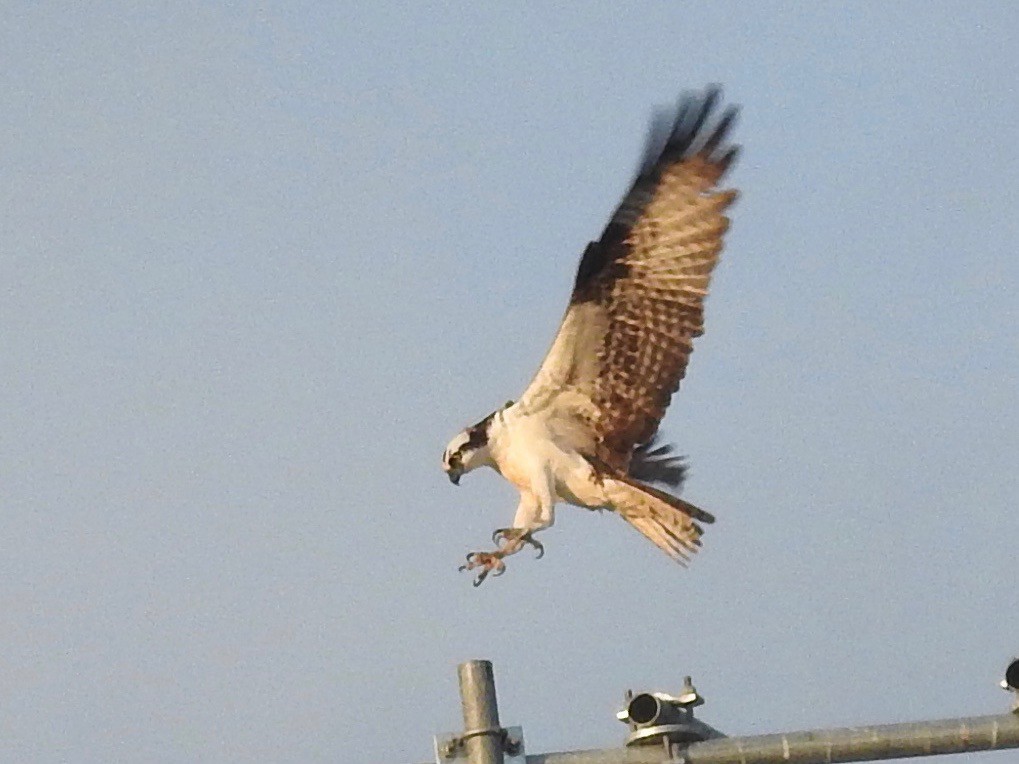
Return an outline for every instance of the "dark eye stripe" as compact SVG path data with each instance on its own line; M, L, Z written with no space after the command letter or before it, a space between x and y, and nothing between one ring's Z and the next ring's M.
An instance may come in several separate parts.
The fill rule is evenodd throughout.
M461 449L476 449L485 446L488 442L489 428L497 412L493 412L468 430L468 441Z

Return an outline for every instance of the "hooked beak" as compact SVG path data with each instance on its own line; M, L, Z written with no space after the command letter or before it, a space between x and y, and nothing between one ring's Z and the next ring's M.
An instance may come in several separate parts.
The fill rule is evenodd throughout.
M462 470L454 468L449 470L447 474L451 483L457 486L459 485L460 478L462 474Z

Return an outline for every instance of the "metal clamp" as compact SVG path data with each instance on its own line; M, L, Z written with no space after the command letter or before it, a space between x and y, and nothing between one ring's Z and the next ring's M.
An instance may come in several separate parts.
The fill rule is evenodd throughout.
M505 758L505 764L525 764L525 758L522 728L518 726L505 728L497 727L476 728L456 733L444 733L435 736L434 741L436 764L443 764L447 762L466 758L465 744L467 740L475 737L490 736L497 738Z
M647 692L634 695L632 691L626 691L626 707L617 713L617 719L627 724L631 731L625 746L657 744L665 743L667 748L671 743L686 747L692 743L725 736L722 733L694 717L693 709L703 704L704 699L693 686L691 677L687 676L678 697L660 692Z
M1006 670L1004 679L1000 682L1000 686L1013 694L1013 702L1012 709L1013 713L1019 714L1019 658L1015 658L1009 665Z

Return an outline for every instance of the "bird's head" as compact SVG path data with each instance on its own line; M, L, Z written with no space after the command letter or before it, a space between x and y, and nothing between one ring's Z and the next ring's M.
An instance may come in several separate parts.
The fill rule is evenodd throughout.
M448 444L443 457L443 468L452 483L458 485L460 477L465 473L482 466L492 463L489 443L492 426L500 410L490 414L482 420L458 433Z

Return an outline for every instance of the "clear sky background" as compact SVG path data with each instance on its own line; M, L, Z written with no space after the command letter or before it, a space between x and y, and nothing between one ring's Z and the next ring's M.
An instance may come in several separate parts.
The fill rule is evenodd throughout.
M0 26L0 760L54 762L317 761L426 762L434 733L460 727L455 664L474 657L494 661L504 723L523 725L529 752L620 745L626 729L612 718L626 688L676 690L688 672L709 700L700 716L730 735L1004 712L1010 701L995 685L1019 645L1019 479L1019 6L1009 2L923 3L393 3L133 4L6 3ZM453 489L438 464L449 437L523 389L553 337L582 247L597 234L634 172L651 108L712 81L743 109L735 134L745 151L730 180L743 191L688 376L663 427L693 465L684 496L718 515L693 566L684 572L616 517L562 507L540 562L520 554L504 576L475 591L456 565L512 517L516 494L492 472L474 473ZM1015 752L956 757L958 762L1012 762Z

